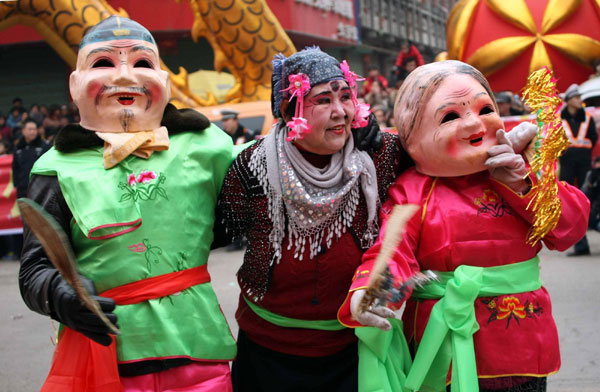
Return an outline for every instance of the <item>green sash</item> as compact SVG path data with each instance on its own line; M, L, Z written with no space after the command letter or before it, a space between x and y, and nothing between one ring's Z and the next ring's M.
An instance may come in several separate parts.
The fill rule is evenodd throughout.
M413 291L412 297L420 299L434 299L441 298L432 309L430 317L405 384L409 390L430 391L445 391L448 370L452 361L452 392L470 392L479 390L474 347L472 335L480 328L475 317L474 301L478 297L533 291L542 287L539 275L539 258L536 256L530 260L514 264L487 268L462 265L453 272L436 272L440 278L440 282L432 282L423 287Z
M404 383L410 364L410 353L402 329L402 321L395 319L388 319L392 325L392 330L385 332L373 327L365 327L357 328L355 332L359 340L358 346L359 364L359 392L397 392L402 390L400 386ZM261 318L275 325L288 328L302 328L333 331L341 330L345 328L338 320L305 320L286 317L271 312L257 305L243 297L248 306Z
M359 340L358 348L359 360L359 392L394 392L409 391L403 387L406 377L411 366L411 358L407 343L403 332L402 321L398 319L388 319L392 326L391 331L385 331L372 327L361 327L355 329L355 333Z
M275 325L288 328L300 328L322 330L335 331L344 329L346 327L339 323L338 319L332 320L305 320L286 317L271 312L251 302L245 297L243 297L250 308L252 310L261 318Z

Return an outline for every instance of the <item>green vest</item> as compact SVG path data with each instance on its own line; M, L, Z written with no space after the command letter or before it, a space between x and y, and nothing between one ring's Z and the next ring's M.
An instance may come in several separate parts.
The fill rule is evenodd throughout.
M212 242L216 201L225 175L234 157L231 138L212 124L204 131L181 133L171 137L168 151L155 152L148 160L130 156L113 168L106 170L103 166L103 147L83 149L70 153L61 153L53 148L36 162L31 174L57 176L64 197L73 215L71 223L71 239L81 274L93 280L99 293L114 287L152 277L206 264ZM122 334L117 337L117 353L119 362L148 358L179 357L213 360L231 360L236 354L235 344L210 282L194 286L176 294L131 305L117 306L115 311Z

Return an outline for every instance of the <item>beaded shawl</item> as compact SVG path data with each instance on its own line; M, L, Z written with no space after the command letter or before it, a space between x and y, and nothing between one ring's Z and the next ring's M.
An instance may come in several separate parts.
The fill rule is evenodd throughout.
M269 239L275 251L275 256L271 263L281 260L281 247L287 226L289 249L294 245L294 257L302 260L307 245L309 249L309 258L314 258L323 245L329 248L334 237L339 238L351 224L354 218L359 201L361 188L367 202L368 216L368 227L361 239L363 246L371 246L377 233L376 216L378 197L375 167L371 158L366 152L355 150L352 135L342 150L332 155L331 162L323 169L316 169L304 159L296 147L285 141L287 127L280 121L271 131L264 141L254 152L250 160L249 168L258 180L268 198L268 213L273 226Z

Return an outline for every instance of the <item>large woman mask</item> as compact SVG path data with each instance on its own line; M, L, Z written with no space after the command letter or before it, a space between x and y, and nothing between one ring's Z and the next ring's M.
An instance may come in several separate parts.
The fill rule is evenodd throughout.
M442 177L466 175L486 170L485 162L489 158L488 149L497 144L497 131L504 128L502 120L498 114L497 106L488 83L481 73L469 65L454 60L424 65L418 68L406 79L398 95L395 113L399 133L404 147L415 162L417 171L423 174Z
M71 74L69 86L72 97L80 111L81 119L81 126L87 129L100 132L129 132L148 131L160 127L162 116L170 97L168 72L160 69L160 63L156 44L149 31L139 24L131 20L113 15L92 28L85 36L80 45L76 70Z

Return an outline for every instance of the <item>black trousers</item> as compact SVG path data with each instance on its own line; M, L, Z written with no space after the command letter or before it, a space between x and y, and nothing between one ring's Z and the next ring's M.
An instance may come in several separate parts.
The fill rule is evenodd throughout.
M531 378L530 380L523 383L506 388L499 389L481 388L480 386L480 392L546 392L547 380L546 376L541 378ZM447 392L450 392L450 386L447 387Z
M232 365L232 382L234 392L304 392L308 391L321 392L358 392L358 363L357 344L353 344L338 353L323 357L305 357L286 354L268 349L250 340L241 329L237 339L238 354Z
M560 159L560 181L564 181L571 185L577 186L579 189L583 186L587 172L591 167L591 165L583 165L580 163L566 159ZM574 245L574 251L578 253L583 252L589 252L589 244L586 234L584 237Z

